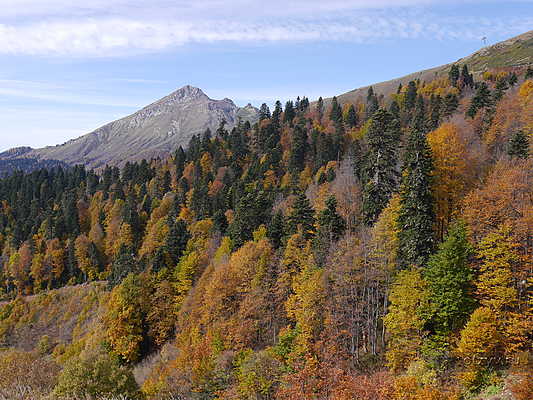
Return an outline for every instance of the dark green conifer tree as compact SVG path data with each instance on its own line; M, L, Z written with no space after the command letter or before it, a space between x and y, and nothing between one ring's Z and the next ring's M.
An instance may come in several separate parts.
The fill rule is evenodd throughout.
M118 253L115 259L112 264L110 273L108 277L108 286L112 288L118 285L128 274L132 272L136 272L136 264L133 249L123 244L121 245Z
M290 233L296 233L300 227L305 237L309 239L315 234L315 219L314 215L315 213L307 197L303 191L299 191L296 196L292 211L287 218L287 222Z
M415 82L411 80L408 84L408 86L405 97L405 106L407 110L411 110L415 107L417 98L417 87Z
M513 72L509 75L508 82L510 86L512 86L516 85L518 81L518 78L515 72Z
M285 222L283 214L279 211L274 214L274 215L271 221L267 227L267 235L273 247L276 249L280 248L282 246L285 233Z
M455 64L453 64L449 72L449 78L451 85L456 87L459 79L460 73L459 67Z
M307 133L304 125L300 123L293 128L292 133L292 141L290 153L289 158L289 171L292 173L300 172L304 169L306 152L307 152Z
M361 174L363 186L362 212L365 223L372 224L387 205L392 195L397 189L399 175L397 170L398 158L398 153L401 133L399 122L392 114L385 110L381 109L374 114L366 138L368 150L365 156Z
M324 105L322 97L319 97L316 108L318 116L318 120L321 124L323 116L324 112Z
M342 109L340 105L339 105L336 97L334 96L332 100L329 118L330 118L330 120L336 123L338 123L342 121Z
M167 224L169 227L169 232L165 244L165 251L172 266L176 265L186 248L188 240L190 239L190 235L188 231L186 222L181 219L177 219L172 215L167 219Z
M285 106L284 115L284 122L292 123L293 119L294 119L296 114L295 111L294 106L292 101L287 101Z
M463 223L459 222L452 225L444 242L440 244L439 249L435 254L431 256L424 271L424 275L431 293L431 317L429 321L431 331L442 337L448 336L454 330L462 327L470 314L474 305L474 301L472 297L472 286L473 272L469 264L469 259L474 250L468 241L466 227Z
M527 137L522 130L517 130L511 137L508 144L507 154L512 158L518 158L527 159L529 155L529 143Z
M485 82L481 82L478 87L476 93L472 99L471 104L469 108L466 113L469 118L474 118L478 111L483 108L492 106L492 98L490 90Z
M398 257L400 265L405 268L411 265L420 266L425 265L434 247L434 237L433 228L435 220L434 203L432 188L432 182L433 164L431 150L427 142L425 133L414 129L409 136L404 166L402 183L400 193L400 210L398 219L399 233L399 252Z
M261 120L270 119L271 115L270 109L266 103L263 103L260 108L259 113L259 118L260 122Z
M356 113L354 105L353 104L349 107L344 123L350 128L352 128L356 126L358 122L357 117L357 113Z
M337 212L337 199L332 195L326 199L326 208L320 212L317 219L319 228L319 235L325 237L330 243L338 240L343 235L346 228L346 222Z

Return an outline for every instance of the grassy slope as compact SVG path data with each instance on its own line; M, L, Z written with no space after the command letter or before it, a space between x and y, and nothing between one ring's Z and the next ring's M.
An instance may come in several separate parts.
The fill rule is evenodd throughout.
M484 48L469 56L458 60L455 63L462 65L466 63L471 71L477 74L481 73L489 69L533 65L533 30L526 33L491 46ZM421 71L402 77L379 83L372 85L374 89L375 93L387 96L397 91L398 84L407 85L409 81L414 80L429 81L442 74L446 74L453 63ZM348 103L365 102L366 97L369 86L365 86L337 96L341 104Z
M33 350L41 338L46 335L50 338L53 344L67 344L85 334L97 317L99 302L106 292L106 284L101 282L94 282L89 284L66 287L36 295L17 299L11 302L0 303L0 347L8 347L27 350Z

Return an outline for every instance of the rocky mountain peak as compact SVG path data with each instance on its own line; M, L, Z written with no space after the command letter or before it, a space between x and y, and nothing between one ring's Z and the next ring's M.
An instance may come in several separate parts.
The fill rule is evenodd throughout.
M209 98L200 88L194 87L190 85L186 85L167 96L177 102L183 102L197 100L209 100Z

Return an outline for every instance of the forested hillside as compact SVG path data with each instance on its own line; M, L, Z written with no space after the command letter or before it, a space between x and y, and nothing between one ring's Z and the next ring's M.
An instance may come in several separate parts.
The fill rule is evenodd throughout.
M120 395L142 399L389 399L402 400L498 398L526 400L532 398L531 367L531 291L533 260L533 70L529 67L492 69L475 78L462 63L432 81L411 81L386 97L370 88L365 99L357 103L318 102L311 105L305 96L270 109L263 104L258 124L242 123L228 131L222 123L216 131L193 137L186 148L179 148L172 157L125 164L124 168L106 167L99 175L82 167L41 169L30 173L17 172L0 181L0 334L0 343L10 347L0 353L0 386L0 397L24 398ZM78 328L62 337L20 342L12 333L47 325L32 304L46 302L48 290L98 281L108 289L82 299L90 318L69 319Z

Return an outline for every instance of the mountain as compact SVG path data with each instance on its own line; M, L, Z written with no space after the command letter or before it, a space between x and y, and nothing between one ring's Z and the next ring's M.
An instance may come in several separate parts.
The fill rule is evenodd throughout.
M236 125L239 119L253 123L258 120L258 110L250 104L242 108L237 107L231 99L213 100L198 88L187 85L164 98L131 115L108 124L88 134L60 145L40 149L20 148L0 154L0 173L5 164L4 172L12 170L15 164L26 170L38 167L44 160L70 164L83 164L91 168L99 168L107 165L121 165L128 161L133 161L167 155L181 145L186 146L193 135L201 134L208 128L214 132L223 118L227 121L227 127L231 128ZM457 64L467 64L472 72L478 75L490 68L506 68L533 64L533 30L521 35L482 49L467 57L457 60ZM405 85L412 80L429 81L448 73L451 63L441 66L417 72L403 77L372 85L375 93L386 96L395 92L399 84ZM366 96L369 86L365 86L337 96L340 104L361 102ZM34 160L20 163L12 163L14 159ZM324 99L327 105L331 99Z
M133 161L167 155L181 145L186 146L193 135L202 134L207 129L216 130L222 120L227 121L227 127L231 128L237 124L239 119L253 123L258 119L258 110L251 105L240 108L230 99L214 100L208 97L201 89L187 85L158 101L126 117L110 123L90 133L60 145L40 149L22 148L16 149L0 154L0 161L11 161L15 159L52 160L72 165L83 164L91 168L97 168L107 165L121 165L128 161Z
M402 77L371 85L375 93L387 96L397 91L398 84L407 85L409 81L417 80L424 81L430 81L440 76L447 74L452 64L467 64L470 71L477 75L494 68L506 68L533 65L533 29L523 34L493 45L484 48L476 52L469 56L459 59L456 62L413 73ZM365 99L370 86L364 86L337 96L340 103L354 103ZM329 103L330 99L325 99L325 103Z

